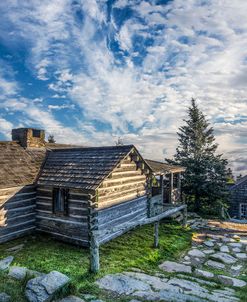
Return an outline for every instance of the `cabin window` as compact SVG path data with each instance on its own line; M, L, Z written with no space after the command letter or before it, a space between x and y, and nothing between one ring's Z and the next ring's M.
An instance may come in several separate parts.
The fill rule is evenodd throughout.
M68 196L69 190L64 188L53 188L53 213L57 214L68 215Z
M33 129L32 131L33 133L33 137L40 138L41 134L41 132L42 131L38 130Z

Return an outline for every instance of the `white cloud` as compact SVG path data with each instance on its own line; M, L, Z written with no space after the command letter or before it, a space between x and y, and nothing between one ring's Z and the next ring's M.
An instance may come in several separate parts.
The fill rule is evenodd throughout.
M31 1L27 4L18 3L13 0L0 5L4 21L13 23L15 30L8 39L21 38L30 44L29 67L36 69L36 77L42 80L46 80L52 77L57 79L49 84L49 89L55 91L54 98L60 98L59 93L70 98L72 102L80 107L84 117L83 122L78 120L78 129L66 129L76 134L67 135L59 134L59 139L68 141L68 137L74 138L78 131L83 131L83 139L90 139L98 144L110 144L114 142L114 137L122 136L125 142L137 144L146 157L162 159L173 154L177 143L176 132L186 114L186 109L192 96L198 98L199 105L207 115L214 128L220 147L219 151L226 152L233 166L246 171L243 163L247 126L245 121L238 122L247 111L247 79L246 75L247 63L247 23L246 18L247 2L239 0L190 1L178 0L171 1L166 5L155 5L155 1L115 1L112 8L122 9L128 5L134 13L120 25L113 12L107 12L105 1L84 1L71 7L70 2L65 0L41 1ZM49 109L55 110L64 105L53 105L47 106L47 112L41 113L48 125L42 124L51 131L51 127L62 128L62 122L56 121ZM0 79L0 85L6 94L17 89L14 83ZM109 40L112 36L119 45L119 58L115 57L109 46ZM29 108L26 115L38 122L38 104ZM74 12L84 11L82 22L78 25ZM106 130L100 130L96 126L98 121L106 126ZM131 56L123 56L127 52ZM135 63L139 57L140 63Z

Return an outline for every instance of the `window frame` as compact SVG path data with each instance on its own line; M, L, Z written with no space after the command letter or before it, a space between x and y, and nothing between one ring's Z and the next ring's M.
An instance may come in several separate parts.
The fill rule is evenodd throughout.
M53 187L52 194L52 208L53 214L54 214L62 216L68 216L69 214L69 208L68 204L69 194L69 189L67 188Z

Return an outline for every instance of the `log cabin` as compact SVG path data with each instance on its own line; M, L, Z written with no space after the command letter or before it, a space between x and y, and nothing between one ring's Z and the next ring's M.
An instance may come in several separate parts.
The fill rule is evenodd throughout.
M233 186L232 185L229 189L230 193L230 217L242 220L247 220L247 175L238 180Z
M1 170L0 185L0 243L21 237L36 232L46 233L60 240L87 247L92 246L92 234L96 231L105 230L97 236L97 243L102 244L122 234L125 224L140 222L153 215L157 215L157 203L163 211L171 207L179 210L180 193L180 176L176 177L177 189L178 193L174 195L174 175L179 175L183 171L183 167L176 167L144 159L133 145L102 147L82 147L45 142L45 130L26 128L12 129L12 142L0 142L0 166ZM153 181L156 186L156 192L154 196Z

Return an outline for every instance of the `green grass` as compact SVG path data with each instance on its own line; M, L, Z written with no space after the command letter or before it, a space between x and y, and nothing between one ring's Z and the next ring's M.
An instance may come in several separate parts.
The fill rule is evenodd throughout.
M120 237L100 247L100 260L101 270L97 275L89 273L89 249L81 248L53 240L48 236L32 236L16 240L0 246L0 258L3 258L11 254L6 252L6 249L24 242L25 244L24 248L16 254L13 254L14 258L14 265L22 266L45 273L55 270L59 271L67 275L71 278L71 283L68 289L63 294L74 294L79 296L83 293L90 293L102 297L98 289L93 283L96 279L106 274L120 272L133 268L137 268L150 273L157 271L157 266L161 261L168 260L177 259L182 252L188 249L191 245L191 239L192 235L191 231L175 224L160 224L160 245L158 249L153 249L153 225L143 226L127 233ZM0 292L4 291L13 297L13 302L25 302L23 291L25 282L18 282L6 277L6 274L0 274Z

